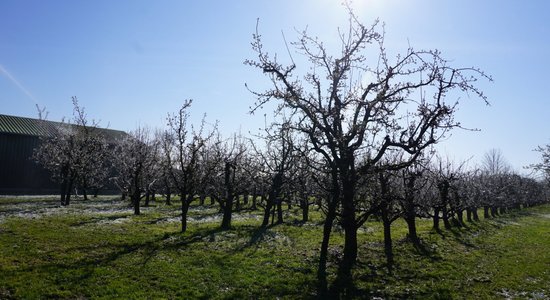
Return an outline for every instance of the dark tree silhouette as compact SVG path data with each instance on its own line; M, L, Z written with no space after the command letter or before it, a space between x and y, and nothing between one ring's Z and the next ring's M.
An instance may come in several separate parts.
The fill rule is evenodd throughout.
M339 272L341 282L349 281L351 269L357 259L357 230L365 220L357 209L356 187L358 175L371 172L389 149L401 149L409 155L403 162L388 168L399 169L414 161L423 150L435 143L449 130L460 125L453 119L459 100L446 100L452 96L457 96L461 92L470 92L485 100L485 96L474 85L478 78L487 76L476 68L454 68L435 50L417 50L411 47L403 54L390 59L385 49L383 32L377 20L370 26L362 25L349 9L349 27L344 31L340 31L340 52L333 56L330 49L306 31L299 33L298 41L292 44L300 55L300 60L293 60L287 64L280 62L278 56L271 56L264 50L261 37L257 30L253 37L252 48L258 56L252 60L245 60L246 64L261 70L272 81L272 88L262 92L253 92L259 100L250 110L254 112L268 102L273 101L277 103L276 114L284 115L283 111L292 116L291 129L307 136L311 147L325 159L330 169L333 185L331 198L341 206L341 223L345 232L344 253ZM306 64L304 73L300 74L299 65ZM358 161L359 156L367 159Z
M169 170L173 183L181 198L181 231L185 232L187 228L187 215L189 207L195 196L200 179L198 170L199 168L199 155L200 151L213 136L215 130L205 133L206 128L204 118L197 130L189 122L189 115L188 111L192 102L191 100L186 100L178 112L178 113L168 117L168 125L171 130L172 149L164 152L167 154L168 165L172 166Z

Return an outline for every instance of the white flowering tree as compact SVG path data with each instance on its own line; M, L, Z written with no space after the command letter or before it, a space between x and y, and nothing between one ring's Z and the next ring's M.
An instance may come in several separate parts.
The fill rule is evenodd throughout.
M134 214L137 215L141 214L140 207L140 201L147 191L148 187L157 179L156 175L151 173L151 170L156 170L155 166L159 163L158 153L159 143L153 136L148 128L139 127L117 143L111 157L113 165L116 171L116 176L110 179L120 188L123 195L129 195L134 209Z
M60 183L60 195L61 205L69 205L73 188L77 187L84 191L85 197L87 189L101 187L104 183L109 171L107 164L108 145L105 137L98 128L97 122L90 122L87 118L84 108L79 106L77 98L73 96L73 119L69 122L63 122L50 126L43 125L49 135L42 138L41 144L35 151L33 156L36 161L51 172L54 179ZM43 119L41 113L39 118Z

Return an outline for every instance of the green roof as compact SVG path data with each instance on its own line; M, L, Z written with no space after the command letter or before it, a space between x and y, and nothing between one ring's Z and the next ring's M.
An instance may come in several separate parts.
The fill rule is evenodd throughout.
M79 127L76 125L59 122L50 121L14 116L0 114L0 133L17 134L22 135L43 137L52 136L61 128L66 128ZM104 135L110 139L117 139L128 135L123 131L102 128L98 128L100 134Z

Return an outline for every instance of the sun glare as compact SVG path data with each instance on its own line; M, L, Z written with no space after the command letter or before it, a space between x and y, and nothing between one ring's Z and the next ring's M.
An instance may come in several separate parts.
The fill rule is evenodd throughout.
M362 14L367 13L378 13L387 5L388 1L380 0L356 0L354 1L349 1L350 5L354 10L355 11Z

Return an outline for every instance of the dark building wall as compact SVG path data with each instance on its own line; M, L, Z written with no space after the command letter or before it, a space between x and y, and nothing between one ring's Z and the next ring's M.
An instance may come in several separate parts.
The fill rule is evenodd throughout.
M0 195L4 194L58 194L60 190L59 184L53 181L51 174L39 164L35 163L32 157L34 150L40 145L41 141L40 137L45 137L54 136L61 129L67 129L78 128L79 126L71 124L21 117L0 114ZM123 138L128 135L122 131L101 128L97 128L98 132L105 137L109 143L114 143L118 140ZM104 187L97 192L100 194L117 194L118 190L113 184L106 181ZM114 176L114 170L110 171ZM95 191L87 191L91 194Z
M0 132L0 195L44 195L59 194L60 190L60 185L53 180L50 172L34 161L32 157L34 149L38 147L41 141L39 137L34 136L6 133ZM118 194L119 190L112 183L106 182L106 185L97 192L100 194ZM93 191L88 192L93 194Z
M39 145L40 141L39 137L33 136L4 133L0 133L0 194L55 194L59 192L59 186L51 180L51 176L49 172L33 161L32 157L34 149Z

